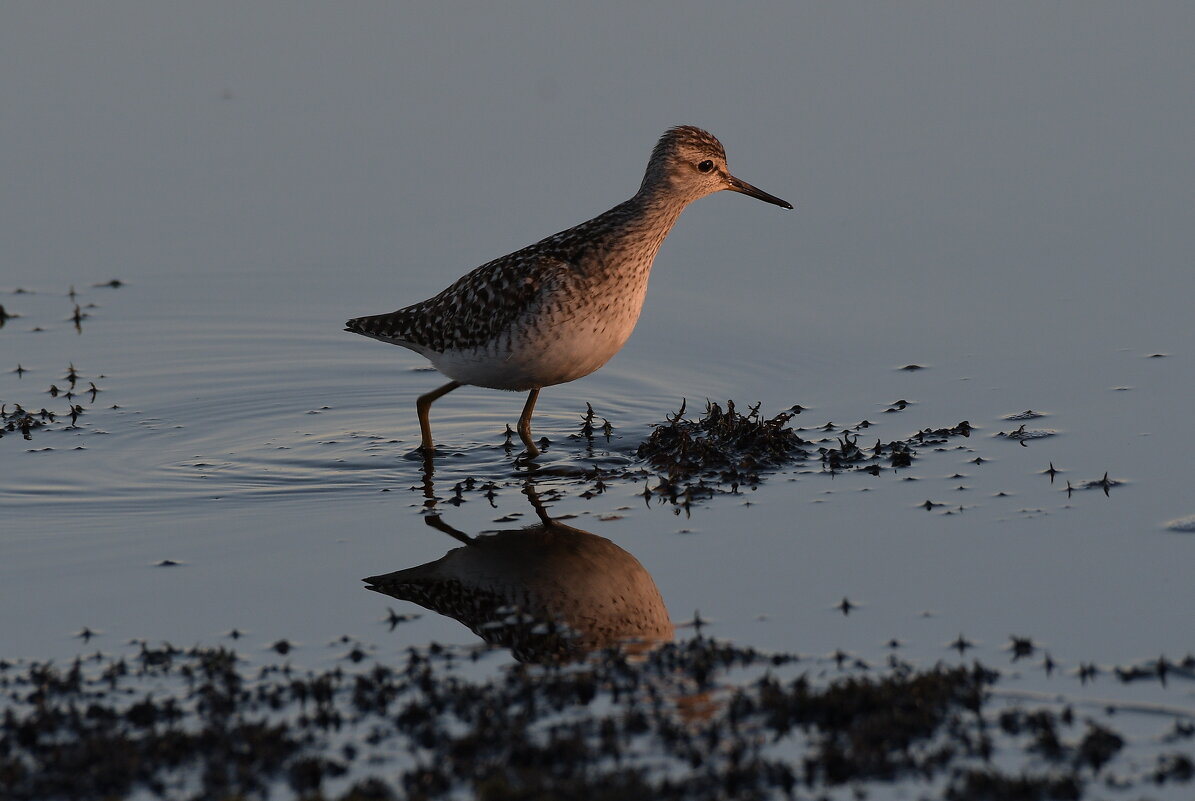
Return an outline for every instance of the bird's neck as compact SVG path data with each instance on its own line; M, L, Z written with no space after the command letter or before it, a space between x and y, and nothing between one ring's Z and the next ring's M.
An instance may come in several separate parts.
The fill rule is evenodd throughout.
M561 258L574 264L575 269L590 281L605 281L614 273L627 286L636 285L635 277L644 285L657 252L687 204L676 200L676 196L643 188L633 197L582 225L554 237L561 248Z
M639 248L645 248L650 253L649 260L654 256L688 204L680 200L673 194L645 187L623 204L623 212L627 221L623 227L622 234L626 241L635 240Z
M638 211L645 223L658 227L666 233L672 227L692 199L679 196L670 186L663 182L645 182L639 190L627 203Z

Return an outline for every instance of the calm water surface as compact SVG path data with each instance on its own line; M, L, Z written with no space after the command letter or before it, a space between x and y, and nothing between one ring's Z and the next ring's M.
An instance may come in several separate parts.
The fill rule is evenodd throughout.
M1153 410L1184 393L1186 355L1109 350L1100 377L1067 376L1067 367L990 351L952 362L908 354L929 368L911 373L861 350L848 364L797 366L790 325L778 319L770 336L738 335L742 361L703 347L700 322L679 312L675 319L690 335L673 343L641 334L610 367L589 379L545 393L536 433L550 437L549 467L636 468L635 445L684 397L699 408L703 383L713 399L760 400L774 413L796 402L809 407L794 424L873 422L861 439L892 439L968 419L974 435L922 453L911 469L881 474L824 474L807 467L777 473L756 490L706 501L686 515L669 506L644 504L641 479L614 480L603 494L583 499L590 482L543 476L535 485L561 493L551 510L631 550L653 574L677 622L699 610L718 635L763 647L819 654L841 649L878 661L892 638L926 664L949 655L945 645L963 632L987 661L1004 661L1010 635L1031 636L1063 663L1128 664L1165 653L1179 659L1190 647L1189 536L1162 527L1184 511L1189 432L1169 426ZM93 382L102 391L75 398L86 410L74 428L61 418L23 440L18 432L4 436L5 587L22 614L5 616L3 638L12 653L64 657L80 646L70 635L88 626L112 644L135 638L206 642L233 628L303 643L297 660L329 660L326 644L347 631L398 649L414 641L470 642L471 633L432 615L390 636L380 624L387 604L360 589L360 577L429 561L457 543L423 525L422 465L404 456L418 441L413 398L440 380L407 354L341 333L338 313L314 318L291 297L232 295L209 307L201 283L179 276L112 289L75 280L81 306L94 304L77 334L61 289L39 284L5 304L22 313L2 331L10 358L29 372L3 374L4 401L63 411L65 402L46 393L75 365L79 389ZM475 533L534 516L502 432L522 406L518 396L470 388L438 404L433 422L443 449L434 479L440 498L468 477L499 485L492 502L475 491L440 511L454 527ZM586 401L615 426L614 439L591 447L576 437ZM1023 424L1045 435L1024 445L995 435ZM837 371L844 398L802 376ZM669 313L669 285L660 281L647 312ZM1104 476L1120 482L1109 490L1064 491ZM736 336L735 310L727 309L723 341ZM1045 415L1025 421L1003 419L1029 407ZM861 607L847 616L833 608L844 596ZM739 312L746 328L760 328L756 315ZM898 398L911 402L902 412L886 412Z

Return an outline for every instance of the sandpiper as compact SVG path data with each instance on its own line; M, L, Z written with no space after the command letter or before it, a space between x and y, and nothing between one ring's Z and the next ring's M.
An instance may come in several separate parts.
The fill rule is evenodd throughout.
M641 186L635 196L592 219L476 268L433 298L387 314L348 320L345 330L408 348L428 358L437 370L452 380L416 400L424 455L430 458L433 448L428 409L435 400L464 384L504 390L530 392L516 428L530 458L540 454L531 436L531 419L540 389L587 376L605 364L627 342L640 314L653 261L665 238L688 203L720 190L733 190L790 210L794 206L737 178L729 172L723 146L712 134L692 126L677 126L664 133L653 150Z

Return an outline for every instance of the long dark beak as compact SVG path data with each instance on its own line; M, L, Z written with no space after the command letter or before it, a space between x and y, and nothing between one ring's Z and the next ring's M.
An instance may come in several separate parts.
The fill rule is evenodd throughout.
M729 188L735 191L755 198L790 210L794 208L793 205L754 186L733 176L728 176Z

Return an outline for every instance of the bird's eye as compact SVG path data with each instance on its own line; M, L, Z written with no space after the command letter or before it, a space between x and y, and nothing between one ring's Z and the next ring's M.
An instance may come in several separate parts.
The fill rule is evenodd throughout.
M712 160L704 160L697 165L697 169L702 173L707 173L711 172L714 168L714 164Z

